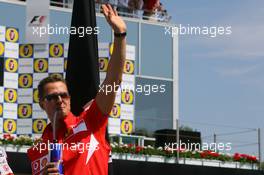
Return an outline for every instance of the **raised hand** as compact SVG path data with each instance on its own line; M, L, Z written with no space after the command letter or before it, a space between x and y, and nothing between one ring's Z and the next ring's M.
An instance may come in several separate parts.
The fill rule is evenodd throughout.
M116 33L121 33L126 32L126 25L122 18L120 16L119 17L117 12L116 10L112 8L110 4L103 4L102 6L102 10L105 17L107 21L114 31Z

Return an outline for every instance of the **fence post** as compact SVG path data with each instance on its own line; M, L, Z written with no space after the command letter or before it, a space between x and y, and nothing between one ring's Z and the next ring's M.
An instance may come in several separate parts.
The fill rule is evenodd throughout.
M259 170L261 170L261 162L262 158L261 153L261 131L259 127L258 129L258 151L259 165Z
M179 126L179 119L176 119L176 132L177 146L178 150L177 151L176 163L179 164L179 157L180 143L180 134L178 133L180 133L179 129L180 131Z

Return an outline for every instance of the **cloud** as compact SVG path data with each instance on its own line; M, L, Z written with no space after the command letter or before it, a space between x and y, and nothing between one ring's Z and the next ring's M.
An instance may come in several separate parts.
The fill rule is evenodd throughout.
M215 72L221 77L225 79L227 79L238 82L240 85L241 86L246 86L252 88L252 90L259 93L259 95L263 96L264 94L263 90L264 88L264 79L263 75L264 65L263 63L261 64L257 64L245 66L233 66L233 67L226 65L223 67L213 68L214 73Z
M255 73L255 71L257 71L260 67L260 65L254 65L250 66L238 67L228 68L224 68L216 70L217 73L221 76L231 76L235 77L239 76L243 76L247 75L251 73Z
M225 27L230 26L232 27L232 35L227 35L219 36L215 38L211 38L203 35L198 36L192 35L187 37L183 36L181 41L183 45L182 47L188 47L192 48L192 52L187 54L194 58L226 59L251 60L257 60L255 59L264 60L264 51L263 47L264 39L264 27L263 20L264 12L255 2L255 5L246 6L236 11L234 11L231 15L229 11L229 16L223 15L223 18L215 18L214 24ZM209 18L204 20L209 27L210 27L212 19L210 19L215 17L213 15ZM245 8L248 11L245 14ZM208 10L210 14L211 10Z
M213 58L228 59L233 58L243 60L247 59L248 60L260 59L263 60L264 58L264 51L263 47L264 39L264 26L255 26L249 27L241 26L243 27L237 25L232 27L234 32L229 36L220 36L216 38L209 38L205 36L197 36L199 37L194 36L190 39L186 40L185 45L187 44L194 48L201 48L193 50L189 53L192 57L197 58Z

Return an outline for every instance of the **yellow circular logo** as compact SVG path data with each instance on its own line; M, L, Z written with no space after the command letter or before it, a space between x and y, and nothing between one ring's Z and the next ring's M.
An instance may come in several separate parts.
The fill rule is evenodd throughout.
M41 73L46 72L47 72L48 68L48 61L46 59L42 58L38 59L35 59L34 62L34 71L37 72Z
M4 54L5 48L3 43L1 41L0 44L0 56L3 56Z
M17 42L19 38L18 30L14 28L7 28L6 33L6 40L10 42Z
M120 105L118 104L114 104L110 113L110 117L116 118L120 118L121 110Z
M114 47L114 44L112 42L109 47L109 51L110 55L112 55Z
M24 45L20 45L19 52L20 57L25 58L31 58L33 55L33 45L29 44L22 44Z
M62 78L63 78L63 74L61 73L50 73L49 76L56 76Z
M15 103L17 100L17 91L14 89L5 89L4 96L5 101L11 103Z
M128 120L122 120L121 123L121 130L122 134L131 134L133 129L133 125L132 121Z
M18 68L18 64L17 60L12 58L7 58L9 59L6 59L5 63L5 67L6 71L11 72L17 72Z
M49 52L51 57L63 57L63 48L62 44L51 44L50 47Z
M125 60L123 72L127 74L133 74L134 72L134 62L130 60Z
M27 104L20 104L18 107L18 112L19 118L29 118L30 117L32 113L32 109L31 105Z
M0 104L0 116L4 115L3 114L3 106L4 105Z
M29 88L32 87L33 79L32 80L32 75L30 74L20 74L19 77L19 87L25 88Z
M100 71L104 72L107 71L108 63L108 58L99 58L99 71Z
M5 120L4 121L4 132L7 133L12 134L16 132L16 127L17 129L16 122L14 119L7 119Z
M64 62L64 71L68 70L67 69L67 59L65 59Z
M36 133L42 133L44 130L46 126L47 125L46 120L42 119L35 119L33 122L33 132Z
M122 102L122 103L129 104L133 104L134 95L132 90L124 90L126 89L122 90L121 98Z
M38 93L38 89L34 89L33 92L33 99L34 103L39 103Z

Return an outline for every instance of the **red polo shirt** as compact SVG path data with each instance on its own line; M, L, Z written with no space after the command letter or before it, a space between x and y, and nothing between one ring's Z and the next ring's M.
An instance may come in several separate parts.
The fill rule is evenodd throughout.
M103 115L99 109L94 99L94 101L89 109L84 111L79 117L75 117L71 112L64 120L65 125L57 134L58 138L58 142L63 144L63 159L64 175L77 175L81 174L88 175L108 175L108 161L109 157L110 147L105 138L105 133L108 119L108 115ZM28 150L28 155L32 163L32 170L33 174L40 174L45 165L42 160L49 159L47 150L40 153L40 151L32 148ZM51 123L45 129L43 133L42 138L44 143L52 142L53 139Z

